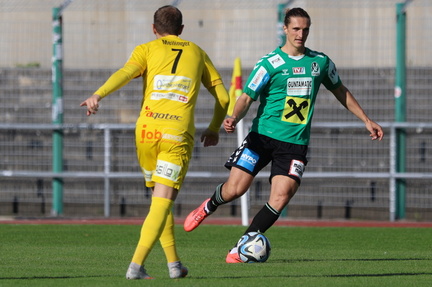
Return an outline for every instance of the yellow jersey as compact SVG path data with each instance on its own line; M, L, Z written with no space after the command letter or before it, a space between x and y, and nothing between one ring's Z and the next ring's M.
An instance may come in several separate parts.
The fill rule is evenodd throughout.
M143 99L139 122L145 122L150 125L168 126L181 132L188 132L193 136L195 132L194 119L194 111L201 82L207 89L223 83L221 77L208 56L201 48L192 42L184 40L177 36L169 35L138 46L134 50L123 68L112 75L104 85L94 93L103 97L118 89L134 78L141 76L143 80ZM221 122L226 115L214 113L214 117L221 118L214 122ZM213 130L218 131L220 127L209 127Z

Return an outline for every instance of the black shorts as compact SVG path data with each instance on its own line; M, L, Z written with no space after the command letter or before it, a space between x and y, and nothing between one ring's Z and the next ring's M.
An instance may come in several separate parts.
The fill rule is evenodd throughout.
M250 132L239 147L234 151L224 166L227 168L236 167L254 176L272 161L270 176L270 183L273 176L278 175L282 175L287 176L295 180L300 185L303 173L307 164L307 160L306 158L308 147L307 145L301 145L293 144L277 140L254 132Z

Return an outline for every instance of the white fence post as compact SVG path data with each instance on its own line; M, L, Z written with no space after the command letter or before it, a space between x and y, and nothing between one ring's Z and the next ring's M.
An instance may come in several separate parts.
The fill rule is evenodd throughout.
M109 179L110 171L110 167L111 147L111 143L110 139L111 135L111 131L108 126L105 126L104 129L104 216L109 218L110 214L110 177Z

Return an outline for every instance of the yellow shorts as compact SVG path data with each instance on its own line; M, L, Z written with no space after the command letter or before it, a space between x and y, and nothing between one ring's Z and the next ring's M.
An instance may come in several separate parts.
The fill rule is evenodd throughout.
M189 161L190 161L194 145L194 139L189 133L165 126L149 125L138 120L135 131L136 148L138 160L144 176L147 187L154 187L156 182L179 190L183 182L188 169Z

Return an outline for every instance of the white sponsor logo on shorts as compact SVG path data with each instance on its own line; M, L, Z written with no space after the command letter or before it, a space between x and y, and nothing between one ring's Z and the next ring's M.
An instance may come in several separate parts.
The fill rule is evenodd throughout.
M147 170L142 167L141 166L142 172L143 172L145 181L148 182L152 181L152 171Z
M184 138L183 136L174 135L165 133L165 134L162 135L162 138L166 140L174 141L178 142L182 142Z
M157 176L170 180L174 182L177 182L181 170L181 166L165 161L161 160L160 160L158 160L156 165L155 176Z
M301 181L303 173L305 169L305 166L303 162L298 160L292 160L291 163L289 171L289 175L292 175L298 177Z

